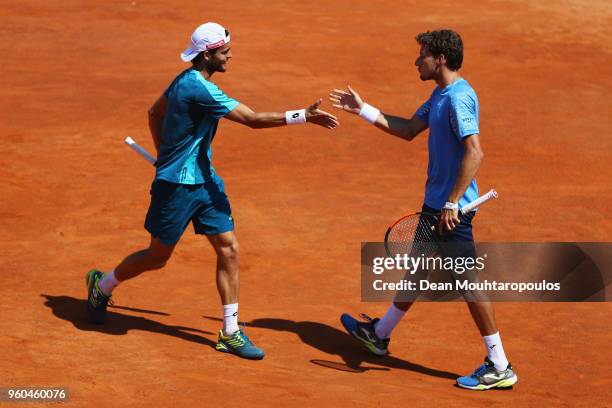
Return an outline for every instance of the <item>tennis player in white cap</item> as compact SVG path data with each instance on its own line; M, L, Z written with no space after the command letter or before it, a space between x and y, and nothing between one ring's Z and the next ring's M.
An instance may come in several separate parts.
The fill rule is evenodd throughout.
M239 251L230 204L224 190L224 184L212 165L211 144L216 132L219 119L224 117L252 128L264 128L311 123L330 129L339 125L336 117L318 109L321 98L307 108L282 112L255 112L247 106L225 95L210 79L215 72L225 72L232 56L229 32L219 24L210 22L201 25L193 32L189 46L181 55L182 61L191 62L192 66L179 74L149 110L149 125L157 152L156 174L151 190L151 201L144 226L151 235L149 247L131 254L106 274L95 269L87 273L88 297L88 311L93 321L100 324L105 322L107 304L115 287L121 282L135 277L143 272L162 268L170 258L174 248L189 223L193 224L196 233L206 235L217 254L216 281L222 304L223 328L220 332L216 349L250 359L262 359L265 353L253 344L238 325Z

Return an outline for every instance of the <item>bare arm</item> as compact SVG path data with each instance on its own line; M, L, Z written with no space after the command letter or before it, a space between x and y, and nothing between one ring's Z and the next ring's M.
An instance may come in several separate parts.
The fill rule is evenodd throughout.
M376 127L392 135L409 141L413 139L419 134L428 128L428 124L415 116L409 119L391 115L381 112L374 123ZM364 103L359 94L349 86L346 91L335 89L330 94L330 100L334 107L358 115L363 107Z
M410 119L406 119L401 117L389 115L381 112L378 117L375 123L374 123L376 127L392 135L396 136L405 140L410 141L416 137L419 134L428 128L428 124L415 116Z
M167 108L167 99L165 95L161 95L158 99L148 111L148 119L149 127L153 140L157 152L159 155L159 149L161 144L163 125L164 118Z
M456 181L447 200L448 202L457 203L466 191L477 172L484 157L484 154L481 147L478 134L474 134L464 138L463 143L465 147L465 151L458 176ZM450 231L455 228L460 221L458 215L458 210L443 210L440 223L443 230Z
M285 112L254 112L251 108L241 103L225 116L229 120L251 127L255 129L264 128L277 127L286 125ZM306 109L306 121L329 129L335 128L339 124L336 117L328 113L318 109L322 99L320 99Z

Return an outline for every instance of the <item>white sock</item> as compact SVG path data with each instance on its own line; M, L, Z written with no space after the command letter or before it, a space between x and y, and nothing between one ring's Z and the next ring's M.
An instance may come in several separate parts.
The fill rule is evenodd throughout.
M107 296L110 296L115 287L119 285L120 282L115 278L114 268L112 271L104 275L104 276L99 282L100 291Z
M400 310L393 303L380 321L376 324L375 328L375 332L377 336L381 339L385 339L389 338L391 333L396 326L403 317L407 311Z
M493 362L496 369L501 371L506 369L509 364L504 351L499 332L483 337L484 342L487 350L487 355L489 359Z
M223 305L223 313L224 317L223 324L223 332L225 336L230 336L234 333L239 330L238 321L238 303Z

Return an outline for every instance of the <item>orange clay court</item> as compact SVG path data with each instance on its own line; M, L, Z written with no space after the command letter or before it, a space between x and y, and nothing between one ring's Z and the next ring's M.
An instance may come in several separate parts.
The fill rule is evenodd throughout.
M461 33L466 47L462 74L478 92L484 160L477 179L483 190L494 187L501 195L475 218L475 235L479 241L612 241L611 132L612 80L610 76L612 11L604 0L521 1L507 0L349 2L184 2L180 5L155 1L2 1L0 39L1 204L0 345L0 387L61 386L70 388L70 406L465 406L605 406L612 400L611 303L497 303L496 312L506 351L521 380L512 391L471 392L453 387L455 376L468 374L483 359L482 341L464 303L418 303L394 332L390 357L372 358L341 329L340 313L382 315L388 303L360 303L360 242L381 240L390 222L421 205L427 164L426 134L408 143L381 133L360 119L333 109L326 98L330 90L349 84L386 112L410 117L435 85L419 81L414 62L418 52L415 34L447 26ZM259 111L298 109L323 96L323 108L338 116L342 125L332 132L310 125L257 131L223 120L213 145L215 167L224 180L232 205L241 247L240 317L253 341L265 349L267 358L257 363L214 351L220 307L214 279L215 255L209 244L189 227L167 267L127 282L116 291L106 326L93 326L86 315L84 273L93 266L109 271L127 254L146 245L149 238L143 227L154 169L122 144L127 134L153 152L146 111L185 65L178 57L194 28L206 21L218 21L231 30L234 56L226 72L212 78L227 94Z

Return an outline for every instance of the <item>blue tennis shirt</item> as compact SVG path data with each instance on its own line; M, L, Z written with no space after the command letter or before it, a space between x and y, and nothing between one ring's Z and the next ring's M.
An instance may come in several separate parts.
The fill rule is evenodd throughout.
M479 133L479 109L477 95L467 81L463 79L459 79L443 89L436 87L430 97L417 111L415 115L428 124L430 130L428 142L429 160L424 202L427 206L440 210L445 204L458 176L465 149L463 139L468 136ZM458 203L461 208L478 197L478 188L474 178Z
M202 184L206 182L214 182L223 186L212 165L212 155L211 144L216 132L219 120L233 110L240 103L225 95L215 84L206 80L197 70L187 69L176 77L164 93L168 100L167 110L164 118L161 144L157 164L156 178L179 184Z

